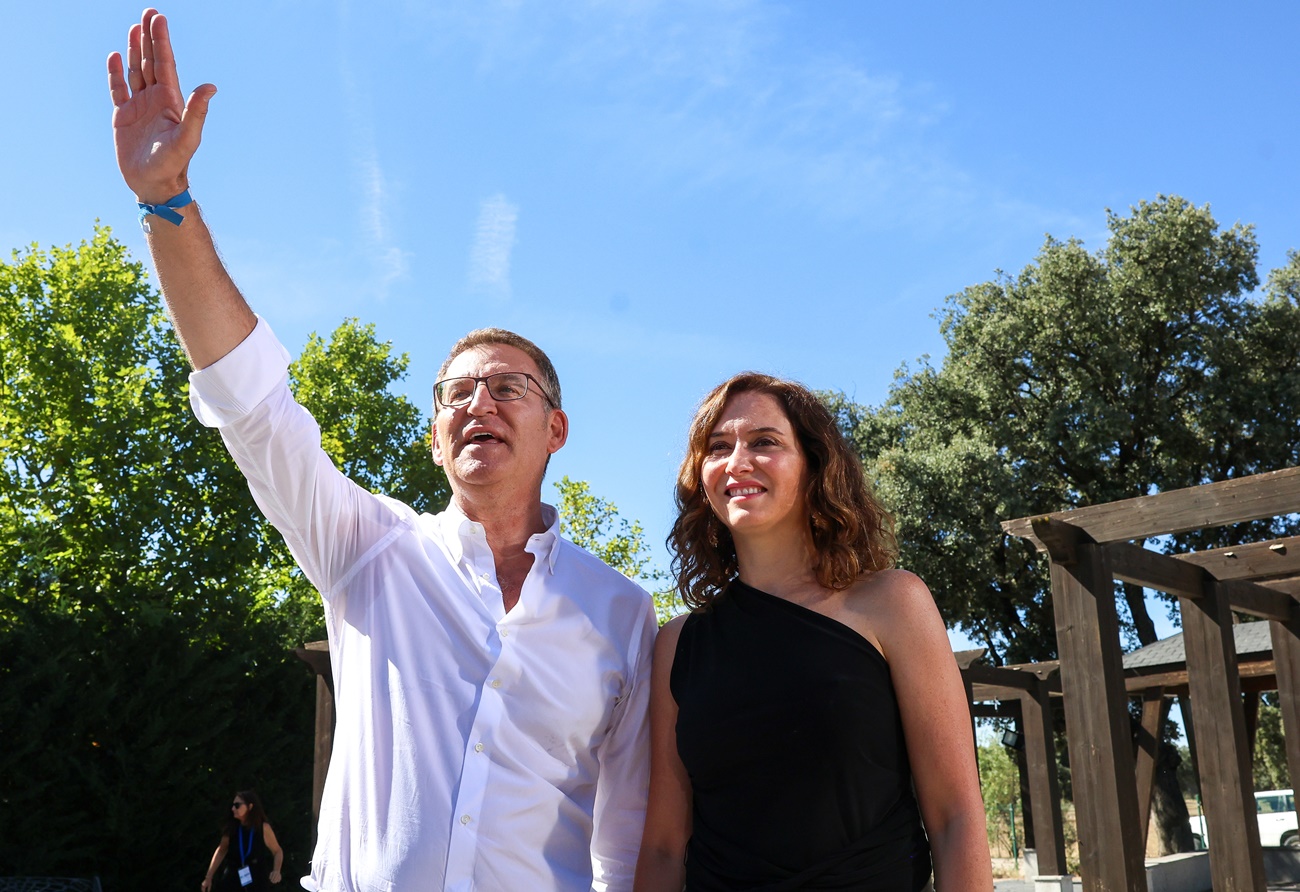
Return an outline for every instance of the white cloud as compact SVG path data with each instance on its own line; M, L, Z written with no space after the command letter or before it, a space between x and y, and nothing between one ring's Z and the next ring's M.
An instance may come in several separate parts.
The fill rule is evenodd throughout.
M409 253L403 250L390 238L387 211L390 196L383 170L378 161L375 150L372 145L369 154L358 160L359 176L363 196L362 219L369 257L382 294L386 293L387 286L405 277L409 267Z
M469 283L472 289L503 299L510 298L510 267L511 255L516 239L518 208L499 193L482 201L469 262Z
M555 123L597 146L595 157L640 170L642 179L667 188L699 193L757 194L798 214L817 213L848 226L890 231L903 227L930 237L957 229L980 232L1005 222L1033 219L1046 228L1055 215L1032 198L978 176L947 143L945 128L956 114L940 88L849 49L792 42L803 8L764 0L480 0L430 4L403 0L406 31L420 35L440 57L457 52L477 78L514 84L524 71L532 81L545 81ZM1011 215L990 220L989 208L1006 208Z
M410 253L401 249L389 226L390 210L394 199L386 178L372 124L373 116L369 100L370 85L359 82L350 63L349 46L345 40L340 49L340 72L356 177L355 187L359 197L358 217L362 228L362 248L371 271L369 278L379 298L386 297L390 285L408 276ZM345 36L351 33L351 9L347 0L339 0L340 33Z

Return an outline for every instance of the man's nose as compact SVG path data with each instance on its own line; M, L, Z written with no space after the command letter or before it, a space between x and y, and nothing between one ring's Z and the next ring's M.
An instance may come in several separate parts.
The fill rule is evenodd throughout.
M485 381L476 381L473 394L467 406L467 411L473 415L495 414L497 410L496 401L492 396Z

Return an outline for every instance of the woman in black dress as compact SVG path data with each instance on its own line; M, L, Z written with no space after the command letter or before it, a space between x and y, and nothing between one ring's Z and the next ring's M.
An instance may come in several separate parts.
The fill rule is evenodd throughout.
M917 892L933 875L941 891L992 889L991 867L967 700L942 621L926 585L915 575L893 568L892 521L873 498L857 459L826 409L806 387L748 372L723 383L704 400L693 422L676 492L678 515L669 540L678 589L692 612L664 625L656 644L651 702L652 764L650 799L636 882L637 892L812 889Z
M264 892L270 883L280 883L283 853L256 793L250 789L235 793L231 806L231 816L226 825L220 842L212 857L206 876L201 885L202 892L211 892L215 877L224 860L230 859L216 887L220 892L243 890L247 892Z

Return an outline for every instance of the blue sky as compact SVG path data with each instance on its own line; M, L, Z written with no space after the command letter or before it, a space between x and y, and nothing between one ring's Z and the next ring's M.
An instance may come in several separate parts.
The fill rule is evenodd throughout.
M160 8L170 18L184 90L208 80L219 88L190 178L236 281L291 349L355 315L413 358L406 388L425 407L438 362L457 335L485 324L517 329L549 350L562 376L573 435L550 472L582 479L645 526L659 562L670 517L670 491L692 407L715 382L751 367L879 403L900 363L943 353L933 313L950 293L1030 263L1048 233L1101 247L1106 213L1168 192L1211 206L1220 224L1255 223L1265 273L1300 243L1295 41L1300 10L1294 3L1047 3L691 2L267 2L181 2ZM113 162L104 61L139 15L138 5L50 0L6 10L11 80L0 152L7 181L0 199L0 246L64 244L88 237L97 218L145 258L133 204Z

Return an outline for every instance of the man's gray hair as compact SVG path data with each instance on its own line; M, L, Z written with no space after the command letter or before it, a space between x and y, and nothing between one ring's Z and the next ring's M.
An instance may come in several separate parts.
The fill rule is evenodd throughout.
M508 330L497 328L483 328L472 331L461 338L453 345L438 372L437 380L442 380L454 359L467 350L486 345L501 345L510 346L520 350L529 356L537 366L546 392L545 396L551 403L554 408L561 408L561 389L558 375L549 357L532 341Z

